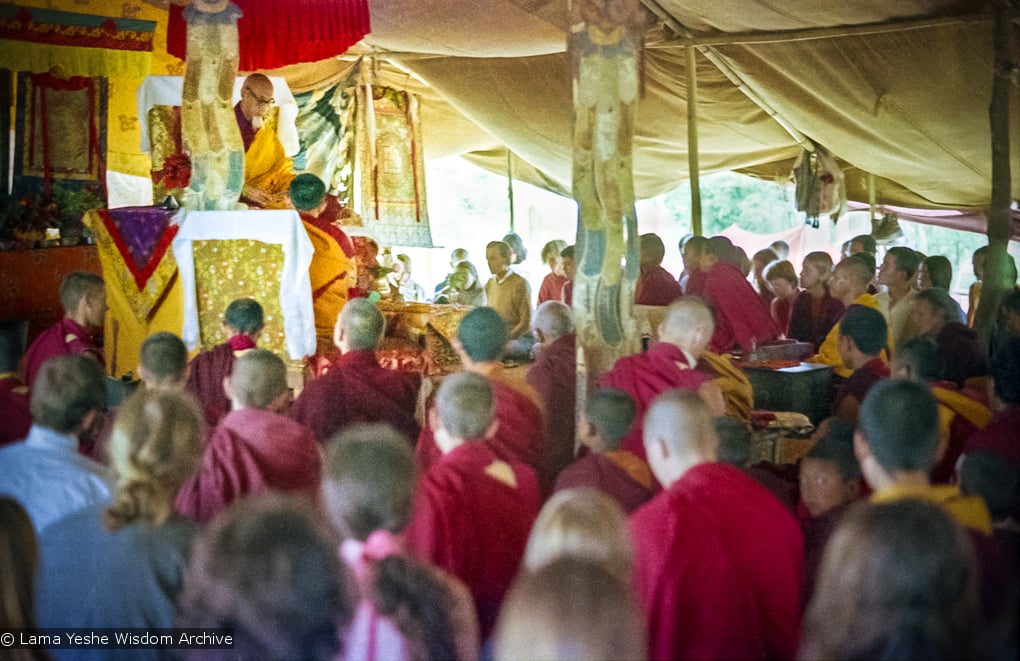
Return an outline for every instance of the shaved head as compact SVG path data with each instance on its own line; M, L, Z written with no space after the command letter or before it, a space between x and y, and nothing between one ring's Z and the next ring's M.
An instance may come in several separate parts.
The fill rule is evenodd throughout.
M714 318L711 310L705 302L695 297L683 297L669 305L665 316L658 329L659 341L673 344L697 357L708 347L715 328Z
M495 403L492 387L486 378L473 372L458 372L444 379L436 397L436 411L442 427L453 437L465 440L483 438L492 423L494 413Z
M559 301L546 301L537 308L533 321L533 327L542 332L549 341L557 339L574 331L574 326L571 308Z
M863 258L852 256L842 260L836 265L836 269L847 274L862 286L866 286L874 278L874 269L869 267L868 263Z
M254 409L265 409L278 397L288 390L286 378L286 367L282 359L268 349L254 349L236 358L231 373L231 394L245 406Z
M348 302L343 308L338 318L338 325L350 350L373 350L377 348L385 331L385 319L375 304L364 298L356 298Z
M718 443L713 417L708 407L696 392L674 389L665 392L657 397L648 409L644 417L643 438L650 461L653 465L660 461L660 453L652 446L661 442L669 453L684 458L696 458L702 461L712 461L716 459Z

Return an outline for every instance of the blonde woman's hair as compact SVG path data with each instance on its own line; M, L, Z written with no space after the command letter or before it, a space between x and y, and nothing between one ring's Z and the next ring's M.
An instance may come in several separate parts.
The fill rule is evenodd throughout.
M566 661L596 659L632 659L645 658L646 652L643 623L628 584L601 564L588 558L561 557L534 571L525 571L518 577L502 608L494 636L495 644L494 656L497 661L508 661L518 659L557 659Z
M630 581L632 562L632 546L625 514L617 502L603 493L592 489L582 488L559 491L550 498L540 512L532 529L524 556L524 567L532 572L564 556L584 558L600 564L614 575L626 582Z
M116 489L111 503L104 512L103 523L108 530L115 530L138 521L159 525L165 522L172 512L173 502L179 488L194 472L201 458L205 436L204 418L198 405L190 394L157 390L143 390L132 395L118 411L109 447L111 465L117 477Z

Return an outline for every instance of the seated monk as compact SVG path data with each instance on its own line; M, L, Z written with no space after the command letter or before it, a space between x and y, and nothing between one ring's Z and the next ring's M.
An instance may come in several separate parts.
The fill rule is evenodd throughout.
M232 409L212 433L205 448L199 470L179 490L176 500L177 511L201 523L209 521L237 500L267 491L294 492L303 494L313 499L317 497L320 482L321 460L319 448L310 430L281 414L288 406L290 394L286 380L286 368L282 359L266 349L255 349L236 359L222 386L232 400Z
M538 353L526 376L526 381L537 393L545 410L546 434L546 444L539 473L545 493L554 483L559 472L574 459L576 391L576 336L570 308L560 301L551 300L540 304L533 318L533 333L537 341L535 348Z
M64 277L60 285L59 296L65 315L57 324L39 334L27 349L23 362L23 370L26 384L31 388L42 364L52 357L63 355L83 355L104 364L102 349L93 343L90 333L102 327L107 309L105 285L101 277L94 273L80 271L70 273Z
M5 422L0 427L0 447L20 440L26 437L31 426L32 420L30 411L27 386L22 382L17 373L18 353L14 337L8 333L0 332L0 418Z
M911 320L918 335L930 337L937 343L941 350L943 359L943 369L942 378L961 387L968 378L986 375L988 370L984 352L979 344L976 332L959 322L958 305L944 289L935 287L920 292L915 296L911 310Z
M991 535L991 520L986 505L980 498L964 496L957 485L932 485L929 476L935 462L939 441L939 425L938 402L926 385L911 380L889 379L874 386L862 405L854 441L854 449L866 481L873 490L871 502L878 503L895 501L907 498L925 500L941 506L962 525L982 535Z
M615 500L627 515L652 498L654 490L654 479L646 462L630 452L620 449L620 444L633 425L636 409L633 399L625 392L612 388L598 388L587 397L581 431L584 455L561 471L555 482L555 491L579 488L590 488L603 492Z
M800 275L800 284L802 290L793 301L787 337L804 342L810 342L814 348L820 347L827 335L844 311L843 303L831 295L828 282L831 277L833 264L830 256L826 252L816 251L810 253L804 258Z
M800 502L802 509L801 526L804 537L804 566L801 608L806 607L814 591L814 586L826 542L843 516L860 495L861 471L853 450L854 425L842 418L831 418L825 435L821 437L800 462L799 472Z
M876 297L867 291L874 274L873 258L869 264L866 253L858 253L842 260L834 269L830 282L830 289L832 296L842 302L845 308L855 305L862 305L877 310L881 310ZM835 374L843 378L848 378L853 370L844 364L838 348L840 335L839 321L831 329L818 349L818 353L808 361L832 366ZM890 351L893 347L890 336L888 344Z
M379 364L376 352L385 331L385 319L375 304L364 298L357 298L347 302L337 319L333 339L341 354L326 373L307 384L291 408L290 417L310 428L319 442L325 444L339 431L354 423L387 422L403 434L410 444L418 436L419 426L415 414L422 377L416 373L386 369Z
M642 421L646 410L654 398L669 389L680 388L699 392L715 415L725 415L725 405L719 386L712 382L709 375L698 369L699 358L706 350L714 332L714 324L710 310L704 302L695 298L684 298L670 304L658 330L658 341L645 352L618 359L611 370L602 377L598 386L616 388L624 391L634 399L637 409L636 423L619 447L645 460L644 448L641 438Z
M882 358L882 352L886 347L889 330L885 319L879 311L860 305L851 305L844 314L839 325L840 338L838 348L844 365L853 370L852 374L838 389L831 414L856 422L858 411L870 388L877 382L890 376L889 367Z
M802 537L795 518L763 487L739 469L717 461L718 442L710 410L695 393L674 389L658 397L648 409L642 431L650 466L665 490L629 516L634 548L634 591L646 615L649 659L750 659L793 658L798 645L802 564Z
M791 512L796 512L797 498L797 488L795 466L788 464L778 464L768 461L760 461L751 465L753 434L751 427L747 422L728 416L720 416L713 419L715 432L719 440L718 460L738 468L754 479L767 489Z
M464 582L474 598L482 640L486 639L492 631L501 604L518 570L532 525L539 511L540 499L536 474L530 467L500 459L485 440L492 439L501 423L494 415L497 406L494 382L476 373L462 372L447 377L439 389L435 407L428 413L432 436L442 453L441 458L422 475L411 519L405 531L406 548L421 560L432 563Z
M758 346L778 338L779 331L767 306L736 265L736 252L731 242L724 237L716 236L708 240L701 262L701 270L706 273L700 296L713 307L715 318L715 329L710 345L711 350L716 353L728 352L736 348L748 353Z
M952 383L942 379L943 363L941 350L929 337L916 337L897 348L891 368L893 377L909 379L928 385L939 403L939 441L935 463L930 475L931 481L936 484L953 482L959 460L969 439L991 421L993 413L982 399L981 394L966 388L962 389Z
M317 338L328 347L331 343L336 319L347 300L348 289L355 280L354 247L350 239L339 226L340 205L335 196L327 195L324 183L315 174L303 173L294 178L289 189L291 202L300 215L306 231L314 249L312 260L309 268L316 333Z
M661 266L665 251L664 245L660 237L652 232L640 236L639 254L640 272L636 285L635 294L635 304L640 305L665 306L683 295L683 289L675 278Z
M686 295L700 296L704 286L705 272L701 270L701 260L705 254L708 238L701 236L692 236L682 243L681 247L684 272L679 281Z
M188 351L183 341L177 336L168 332L157 332L146 338L140 349L137 370L139 380L144 390L160 390L182 392L186 389L188 370ZM109 406L103 416L102 422L96 426L98 430L93 434L83 435L80 449L81 453L105 465L110 464L107 449L119 407Z
M466 314L459 324L455 346L464 370L482 375L490 381L495 395L495 419L499 424L487 442L497 456L505 461L529 465L537 471L541 468L545 444L545 423L539 395L524 379L523 369L505 369L500 359L507 337L507 325L496 311L488 307L479 307ZM429 426L424 426L415 449L420 470L424 471L439 459L441 453Z
M241 201L260 208L279 209L288 207L287 195L290 183L294 177L292 160L286 156L273 123L266 123L266 114L275 102L273 98L274 88L269 78L262 73L253 73L246 78L242 85L241 98L234 108L245 151L244 184Z
M1020 427L1020 338L1012 338L1000 348L992 365L992 407L996 413L983 429L976 432L965 443L965 453L984 451L995 452L1020 470L1020 439L1017 432Z
M225 311L223 327L229 337L226 342L198 355L191 361L186 389L199 400L210 428L215 427L230 409L230 400L223 388L224 379L230 375L235 358L255 348L258 337L264 326L264 314L262 306L255 300L242 297L231 302Z

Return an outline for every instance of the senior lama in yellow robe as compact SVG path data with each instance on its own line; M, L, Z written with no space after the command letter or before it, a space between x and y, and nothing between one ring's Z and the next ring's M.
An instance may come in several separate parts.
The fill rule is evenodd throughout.
M292 161L285 153L276 131L277 113L268 112L274 103L272 82L263 74L256 73L248 76L242 85L241 98L234 108L244 147L244 187L241 200L255 206L270 209L288 208L288 193L290 184L294 177Z

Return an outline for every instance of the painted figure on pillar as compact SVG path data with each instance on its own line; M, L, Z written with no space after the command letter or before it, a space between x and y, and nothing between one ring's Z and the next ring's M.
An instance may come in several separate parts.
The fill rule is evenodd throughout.
M640 32L638 28L638 2L634 0L581 0L570 3L574 101L574 149L573 190L579 206L577 245L578 253L574 301L578 322L578 334L585 351L588 372L596 375L608 369L617 357L634 352L637 340L631 309L639 266L631 161L634 113L639 89Z
M183 146L191 159L191 179L184 196L184 207L191 209L233 209L238 207L238 201L244 185L244 148L232 104L233 87L238 70L239 44L237 22L243 12L227 0L193 0L184 13L187 24L187 63L183 85L181 121Z

